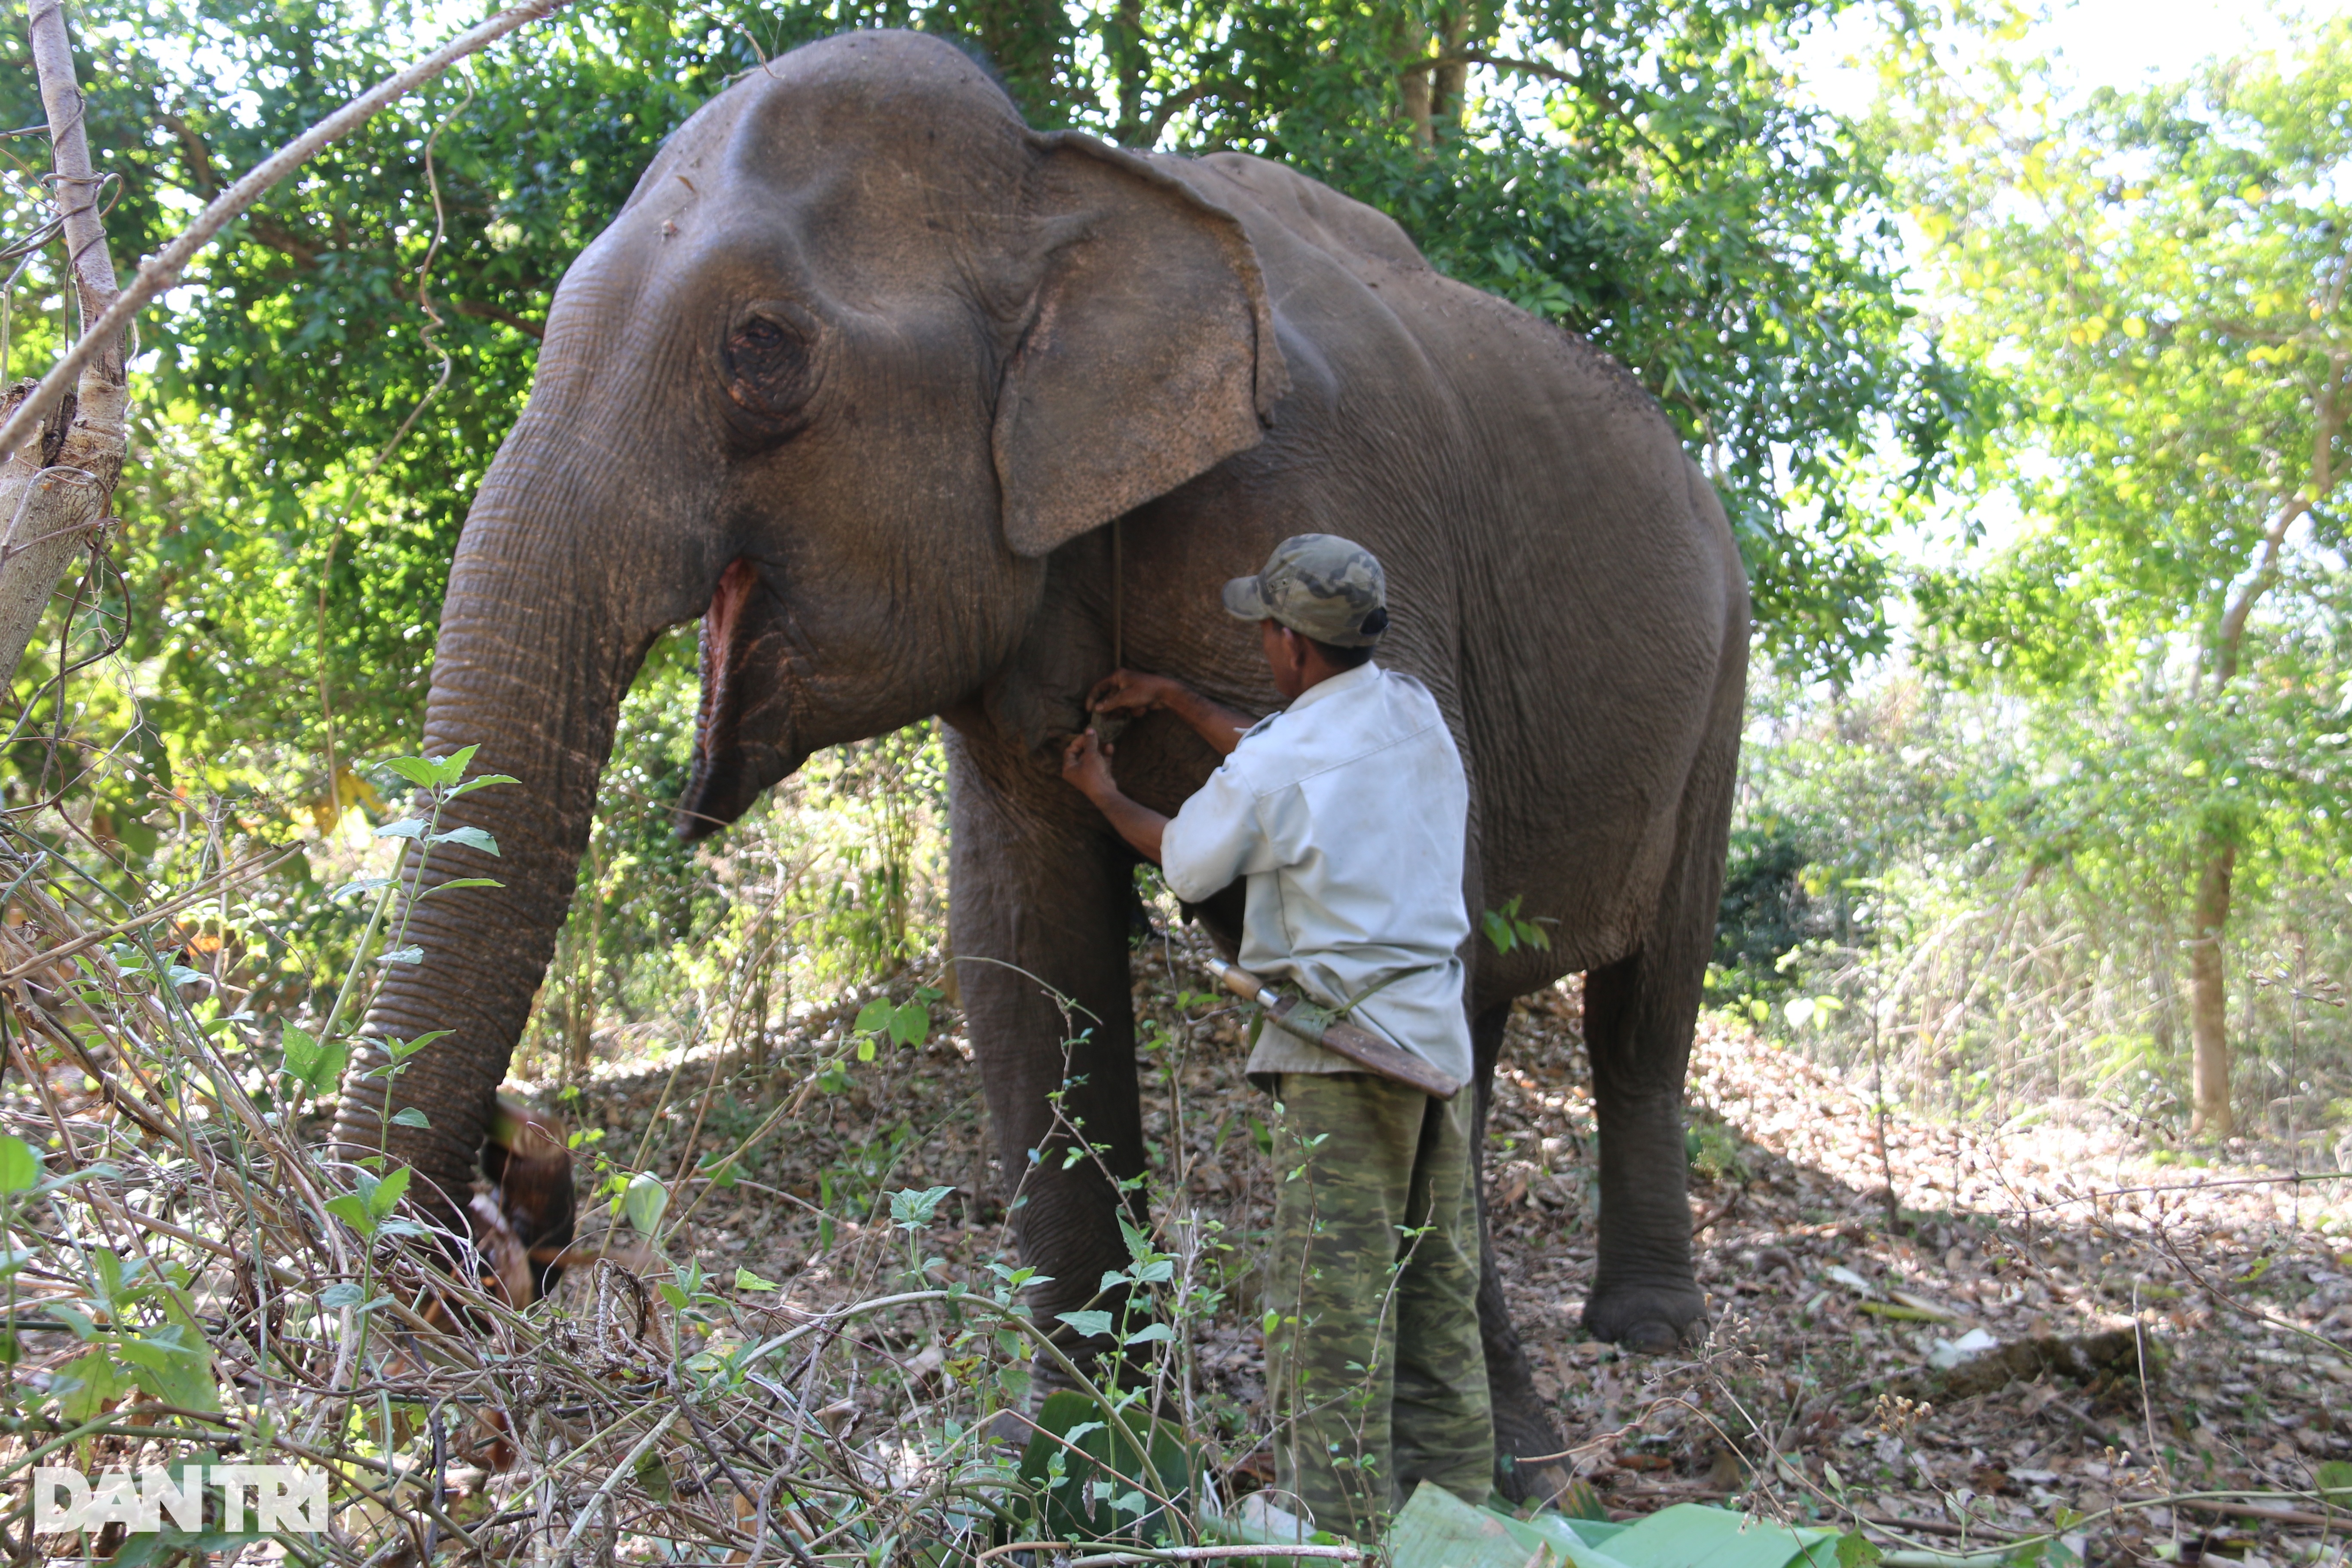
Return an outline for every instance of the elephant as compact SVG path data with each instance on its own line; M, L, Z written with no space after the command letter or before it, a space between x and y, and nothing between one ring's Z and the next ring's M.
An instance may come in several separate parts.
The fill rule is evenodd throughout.
M1672 1348L1704 1315L1692 1266L1680 1100L1725 865L1750 635L1748 582L1722 504L1654 396L1589 341L1435 271L1390 218L1278 163L1235 153L1176 157L1030 128L984 65L935 36L860 30L797 47L728 86L667 138L621 211L561 279L526 406L484 475L456 547L431 677L424 744L520 781L453 802L446 819L488 830L501 857L448 844L415 878L495 877L503 886L417 902L406 930L425 960L393 969L368 1014L335 1124L342 1147L377 1150L384 1097L425 1110L429 1128L393 1123L390 1152L430 1194L469 1190L503 1077L568 908L622 699L656 637L699 616L701 690L692 774L676 810L686 837L716 832L817 751L937 717L950 758L950 942L961 994L1003 1173L1022 1183L1016 1226L1041 1322L1078 1305L1125 1258L1116 1184L1145 1168L1128 962L1137 858L1057 771L1093 682L1119 665L1161 672L1252 713L1278 705L1254 630L1221 610L1218 591L1292 533L1342 533L1384 563L1392 619L1378 658L1425 683L1451 725L1472 789L1464 897L1470 915L1510 904L1550 941L1465 952L1480 1132L1512 1000L1580 970L1601 1147L1597 1268L1582 1315L1591 1334L1648 1352ZM1489 1247L1480 1301L1503 1464L1561 1448L1535 1396ZM1171 715L1150 713L1119 737L1117 774L1129 795L1172 814L1218 759ZM1064 1110L1107 1154L1063 1168L1049 1100L1069 1074ZM381 1040L451 1030L386 1089ZM1191 910L1230 952L1242 908L1238 887ZM1098 1021L1065 1059L1065 1017L1041 980Z

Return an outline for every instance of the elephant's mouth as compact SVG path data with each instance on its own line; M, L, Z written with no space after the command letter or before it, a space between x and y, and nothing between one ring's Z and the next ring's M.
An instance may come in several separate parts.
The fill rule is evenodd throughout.
M789 775L806 759L806 751L752 742L730 746L716 752L698 746L693 773L675 809L675 831L680 839L694 843L739 820L766 788Z
M766 788L787 776L805 760L808 750L796 742L789 683L777 676L787 661L786 621L782 606L752 562L738 558L722 572L702 625L700 642L701 694L694 771L676 809L675 831L688 843L708 837L738 819Z

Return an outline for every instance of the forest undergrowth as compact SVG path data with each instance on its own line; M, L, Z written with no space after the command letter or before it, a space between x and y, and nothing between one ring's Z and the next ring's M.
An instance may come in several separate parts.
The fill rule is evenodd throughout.
M1627 1357L1584 1336L1577 1323L1593 1260L1594 1127L1573 981L1523 1002L1511 1024L1487 1152L1494 1245L1537 1380L1581 1478L1613 1518L1696 1500L1856 1528L1887 1549L1981 1554L2048 1535L2095 1560L2326 1561L2344 1538L2326 1510L2352 1451L2352 1257L2321 1230L2347 1200L2338 1184L2282 1179L2283 1150L2186 1176L2116 1125L2049 1122L1999 1136L1892 1111L1882 1128L1866 1088L1717 1020L1702 1026L1690 1085L1692 1209L1715 1333L1684 1359ZM1242 1020L1208 991L1181 934L1138 952L1136 997L1156 1042L1145 1076L1157 1215L1191 1210L1215 1264L1216 1307L1192 1331L1189 1407L1235 1491L1267 1480L1252 1268L1281 1171L1268 1156L1269 1102L1240 1076ZM957 1226L934 1244L954 1268L1012 1261L989 1188L978 1082L951 1023L920 1049L902 1050L770 1154L760 1182L695 1237L717 1266L747 1266L813 1307L855 1295L822 1242L822 1198L849 1171L955 1188ZM625 1074L594 1099L611 1139L641 1140L656 1119L682 1136L695 1121L652 1077ZM903 1364L936 1366L940 1346L908 1342ZM728 1134L704 1130L698 1155L718 1153Z
M1233 1554L1234 1507L1268 1479L1255 1269L1281 1165L1279 1117L1239 1073L1244 1020L1197 968L1198 937L1161 911L1136 957L1152 1226L1130 1233L1130 1360L1082 1411L1035 1409L1040 1326L1028 1321L969 1050L939 964L919 960L752 1047L722 1037L652 1060L615 1029L592 1061L541 1056L547 1077L515 1087L569 1122L592 1229L551 1300L517 1310L426 1246L399 1173L329 1159L319 1100L333 1075L248 1041L252 1022L202 1000L207 979L18 880L0 945L10 1030L0 1155L7 1314L0 1468L15 1504L0 1521L14 1561L153 1563L194 1551L381 1565L428 1562L982 1563L1059 1543L1073 1562ZM1868 1552L2063 1561L2335 1561L2352 1452L2352 1257L2326 1234L2344 1195L2246 1163L2183 1174L2114 1128L2050 1122L1998 1135L1878 1110L1866 1087L1719 1022L1702 1029L1690 1085L1692 1209L1713 1334L1678 1358L1623 1357L1576 1328L1592 1257L1593 1126L1572 983L1520 1005L1496 1089L1487 1173L1498 1261L1581 1507L1622 1518L1694 1499L1844 1528ZM200 1529L37 1539L19 1479L37 1462L97 1472L235 1458L309 1463L332 1476L332 1526L318 1538L235 1529L212 1508ZM1053 1436L1007 1442L1010 1410L1035 1413Z

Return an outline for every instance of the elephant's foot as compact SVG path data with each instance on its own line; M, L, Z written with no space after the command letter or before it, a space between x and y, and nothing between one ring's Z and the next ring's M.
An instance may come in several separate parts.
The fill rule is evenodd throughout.
M1507 1388L1489 1382L1496 1455L1495 1488L1514 1503L1549 1501L1564 1489L1571 1478L1556 1457L1565 1446L1528 1379L1516 1379Z
M1515 1503L1549 1500L1565 1487L1569 1477L1558 1469L1556 1458L1567 1446L1536 1390L1534 1370L1508 1311L1490 1249L1483 1266L1478 1304L1495 1444L1495 1487Z
M1667 1354L1703 1330L1706 1300L1694 1282L1666 1286L1597 1286L1586 1303L1581 1323L1594 1338L1617 1344L1622 1349L1646 1354Z

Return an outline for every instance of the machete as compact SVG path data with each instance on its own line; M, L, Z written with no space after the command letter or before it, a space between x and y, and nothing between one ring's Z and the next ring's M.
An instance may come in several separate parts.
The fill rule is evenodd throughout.
M1442 1100L1451 1100L1461 1089L1462 1083L1411 1053L1349 1023L1327 1009L1282 995L1258 977L1213 954L1205 959L1213 973L1234 994L1263 1008L1268 1021L1298 1037L1319 1046L1377 1075L1411 1087Z

